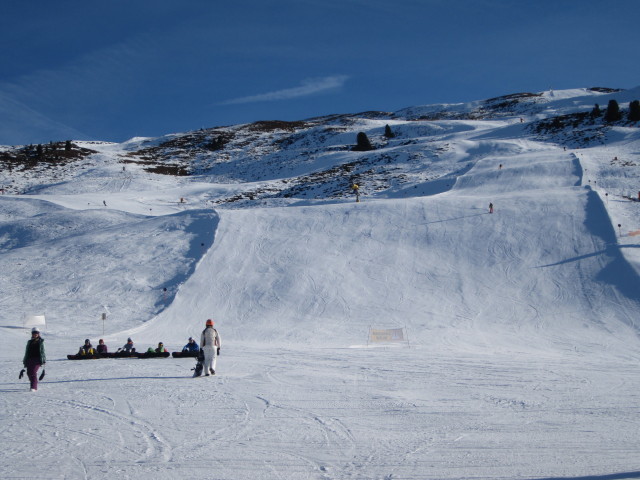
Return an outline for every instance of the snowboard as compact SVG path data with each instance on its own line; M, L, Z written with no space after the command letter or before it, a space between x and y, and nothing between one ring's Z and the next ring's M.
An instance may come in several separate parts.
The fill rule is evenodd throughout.
M88 355L84 355L76 354L74 355L67 355L67 359L70 360L85 360L94 359L109 358L108 355L102 354Z
M170 356L170 352L145 352L143 353L138 353L136 354L137 358L143 359L152 358L166 358Z
M197 358L199 352L185 351L186 352L179 351L181 352L172 352L172 354L171 354L173 358Z
M195 368L193 368L194 372L193 377L198 377L202 376L204 365L204 352L205 351L201 350L197 353L197 362Z
M118 350L120 351L113 352L106 354L108 358L137 358L138 354L137 354L134 349L132 352L128 352L123 350Z

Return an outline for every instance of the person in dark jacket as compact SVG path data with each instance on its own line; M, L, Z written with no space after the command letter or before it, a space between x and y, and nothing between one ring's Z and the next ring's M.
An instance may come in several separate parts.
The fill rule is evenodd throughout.
M27 343L23 360L23 364L27 371L27 374L30 381L30 389L32 392L36 392L38 387L38 369L46 364L46 358L44 346L44 339L41 338L39 328L33 327L31 334L31 338Z
M155 349L155 353L163 353L167 352L166 348L164 346L163 342L159 342L158 347Z
M96 351L92 345L89 339L85 339L84 345L80 347L78 354L79 355L95 355Z
M97 353L100 354L104 354L108 353L108 349L106 344L105 344L103 339L100 339L97 348Z
M189 337L188 342L184 347L183 346L182 352L198 352L200 348L196 341L191 337Z

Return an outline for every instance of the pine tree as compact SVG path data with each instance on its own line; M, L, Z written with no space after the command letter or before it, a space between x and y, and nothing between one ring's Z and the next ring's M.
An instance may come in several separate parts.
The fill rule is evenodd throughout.
M395 135L392 131L389 125L388 124L385 126L385 130L384 135L385 137L390 139L395 137Z
M620 111L619 106L616 100L610 100L607 107L605 115L605 121L609 122L613 122L617 121L621 119L621 115Z
M359 132L357 135L357 145L351 149L354 151L369 151L374 149L370 143L370 142L365 132Z
M633 122L640 121L640 101L636 100L630 102L629 109L628 120Z

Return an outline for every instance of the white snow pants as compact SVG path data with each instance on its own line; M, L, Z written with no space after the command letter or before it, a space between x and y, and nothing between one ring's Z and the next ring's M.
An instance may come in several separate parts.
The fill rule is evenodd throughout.
M217 352L216 347L206 345L203 348L204 356L203 375L210 374L210 369L213 369L215 371L217 359Z

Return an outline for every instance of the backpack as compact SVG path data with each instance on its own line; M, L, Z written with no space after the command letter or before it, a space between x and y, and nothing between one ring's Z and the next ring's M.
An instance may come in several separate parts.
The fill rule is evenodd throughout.
M218 333L216 329L214 328L213 327L214 337L214 345L213 345L215 348L215 344L217 337L218 339ZM200 346L201 348L205 346L206 344L206 336L203 340L202 345ZM206 328L204 329L202 333L204 334L206 332Z

